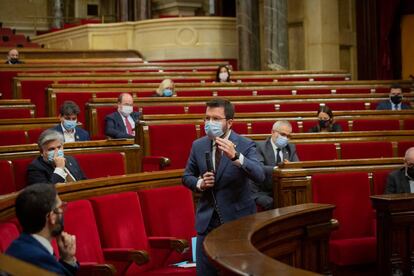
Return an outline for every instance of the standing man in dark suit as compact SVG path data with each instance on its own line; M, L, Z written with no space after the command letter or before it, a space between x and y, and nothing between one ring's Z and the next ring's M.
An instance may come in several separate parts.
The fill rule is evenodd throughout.
M389 95L389 100L387 100L380 102L377 106L376 110L402 110L411 109L411 107L409 104L402 102L403 100L403 94L401 86L398 84L393 84L391 87Z
M54 130L48 129L43 132L39 137L38 144L41 155L34 160L32 162L28 167L27 173L28 185L39 183L48 183L52 184L78 181L86 178L79 166L75 158L69 156L65 156L63 146L64 143L62 134Z
M19 53L17 49L12 49L8 52L7 61L6 60L5 64L24 64L24 62L20 60L19 59Z
M403 168L392 171L388 176L387 180L387 184L385 190L385 194L408 193L414 193L414 147L410 147L406 152L405 157L405 165Z
M89 133L85 130L79 127L77 123L77 117L80 112L79 106L75 102L71 101L65 101L60 108L60 113L59 118L61 123L52 128L50 128L59 132L63 135L65 143L69 142L82 141L89 141L90 139Z
M133 112L133 98L130 94L126 93L121 93L118 98L118 108L117 112L112 113L106 116L105 121L105 133L108 137L113 138L135 138L135 129L140 117L140 112Z
M63 231L63 214L67 203L61 201L53 185L37 184L26 188L17 196L15 204L16 215L23 230L22 234L15 240L11 244L6 251L5 254L9 255L47 270L62 275L75 275L79 267L78 263L75 256L76 250L76 237ZM55 257L51 243L53 239L56 239L59 251L60 258L59 262Z
M266 176L265 181L259 183L255 182L252 186L253 196L257 205L261 206L263 209L268 210L274 208L274 195L273 190L274 186L273 177L273 169L282 163L293 162L299 161L296 151L295 145L288 143L290 134L292 133L292 125L287 121L278 121L273 124L271 136L262 142L257 142L257 152L259 161L263 163Z
M197 242L196 249L197 275L216 275L217 271L210 263L203 250L203 242L206 235L215 228L222 224L256 212L256 206L252 198L250 185L252 181L262 182L265 178L262 164L258 161L254 142L237 134L231 129L234 116L234 107L229 101L222 99L214 99L207 103L205 123L205 131L207 135L193 142L192 148L183 177L183 184L193 191L201 194L198 204L196 218ZM207 166L207 161L211 155L211 166Z

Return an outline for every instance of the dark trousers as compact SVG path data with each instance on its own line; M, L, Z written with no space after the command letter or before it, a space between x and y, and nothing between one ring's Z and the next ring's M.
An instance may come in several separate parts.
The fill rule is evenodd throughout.
M209 260L204 251L203 244L204 240L208 233L219 226L220 226L220 221L216 211L214 211L208 227L206 231L206 232L197 234L196 252L196 267L197 275L200 276L213 276L218 275L218 271L214 266Z

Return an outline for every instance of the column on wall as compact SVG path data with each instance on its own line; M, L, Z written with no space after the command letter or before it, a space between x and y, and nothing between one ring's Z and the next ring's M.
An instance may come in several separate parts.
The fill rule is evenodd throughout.
M62 0L54 0L53 3L53 20L52 27L57 29L61 29L63 26L63 9Z

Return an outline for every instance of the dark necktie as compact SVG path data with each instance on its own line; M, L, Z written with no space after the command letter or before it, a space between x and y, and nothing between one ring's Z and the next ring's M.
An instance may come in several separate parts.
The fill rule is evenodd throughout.
M222 154L221 150L219 148L217 142L215 145L216 148L215 153L215 171L219 170L218 169Z
M281 163L280 153L281 149L277 148L276 153L276 164L277 166L280 162Z
M125 123L127 131L127 134L132 135L132 126L128 119L128 117L125 117Z
M400 110L398 108L398 104L394 104L394 110Z

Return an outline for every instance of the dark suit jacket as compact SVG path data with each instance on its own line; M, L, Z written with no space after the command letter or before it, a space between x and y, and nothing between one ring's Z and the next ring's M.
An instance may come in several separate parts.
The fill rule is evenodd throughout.
M267 195L273 197L273 182L272 178L273 172L274 167L277 166L275 158L275 153L272 146L271 141L271 137L268 137L265 141L257 142L256 143L258 159L264 166L265 175L266 175L265 181L261 182L256 182L252 184L253 198L256 198L262 194ZM284 148L282 150L283 160L287 160L293 162L299 161L299 159L296 152L296 148L294 144L289 144Z
M55 257L48 252L46 248L30 235L23 232L17 239L13 241L6 251L5 254L9 255L42 268L60 275L75 275L77 270L79 269L79 266L72 266L62 261L57 261Z
M409 181L406 175L405 174L405 167L402 168L397 170L392 171L388 176L387 178L387 182L385 190L385 194L409 193L411 193L410 188Z
M15 64L23 64L26 63L20 60L18 60L17 63L13 63ZM4 63L7 64L12 64L12 65L14 64L9 62L9 60L8 60Z
M105 117L105 135L106 135L112 138L135 138L131 135L127 134L127 131L125 125L121 116L119 112L117 111L115 112L110 114ZM130 114L132 115L131 116L136 123L136 128L139 121L140 115L142 115L138 112L134 112Z
M76 127L75 130L76 130L75 135L75 141L89 141L90 139L89 133L85 130L79 127ZM59 132L63 135L63 129L61 124L59 124L54 127L50 129L55 130Z
M392 106L390 100L386 100L379 103L378 104L376 108L376 110L392 110ZM404 102L402 102L401 105L401 110L411 109L411 106L408 104Z
M205 233L213 214L214 208L212 193L214 193L216 199L219 212L224 223L256 212L256 207L251 195L251 180L261 182L264 180L264 171L262 165L257 159L256 149L254 142L232 131L228 139L236 145L236 150L245 156L243 166L239 167L233 164L231 160L224 155L222 157L215 176L216 183L214 188L201 192L201 196L198 203L196 218L196 231L201 234ZM198 180L207 170L205 152L212 152L212 142L206 135L193 142L192 148L185 170L182 180L184 185L190 189L199 192L196 186Z
M57 174L53 173L55 168L49 163L44 161L42 156L40 156L35 159L29 165L27 171L27 179L28 185L39 183L47 183L54 184L59 183L63 183L66 181L62 177ZM66 167L72 175L76 180L81 180L86 179L85 175L80 168L75 158L69 156L65 156L66 162Z

